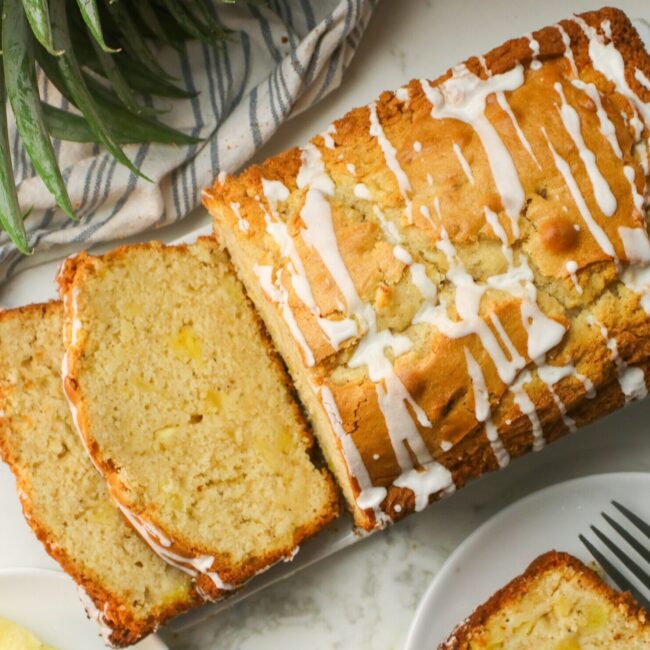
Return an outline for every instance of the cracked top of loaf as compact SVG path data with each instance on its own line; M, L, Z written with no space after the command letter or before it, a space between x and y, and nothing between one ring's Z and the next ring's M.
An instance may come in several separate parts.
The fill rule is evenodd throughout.
M576 17L509 42L482 57L473 57L434 81L417 80L347 114L302 148L294 148L234 177L221 175L204 196L219 238L226 247L288 365L322 444L361 526L369 528L400 517L478 475L647 393L643 369L649 357L650 251L646 222L650 97L650 58L626 15L616 9L605 9Z

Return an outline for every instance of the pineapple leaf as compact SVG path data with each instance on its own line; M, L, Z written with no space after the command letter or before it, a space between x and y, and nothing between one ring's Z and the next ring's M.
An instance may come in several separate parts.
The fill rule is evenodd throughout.
M21 0L6 0L2 24L3 62L6 92L12 107L18 131L27 152L37 172L62 209L73 219L75 215L56 158L48 130L43 117L35 71L35 64L32 35L29 29Z
M175 0L163 0L163 4L176 22L189 37L204 40L209 38L208 34L202 31L201 27L197 24L193 18L185 9L183 5Z
M77 0L77 4L82 17L94 39L104 52L111 53L119 52L119 50L111 48L106 44L104 37L99 13L96 0Z
M104 72L104 76L109 80L114 91L126 108L137 115L153 115L157 112L150 108L142 106L137 100L130 86L123 76L113 56L107 53L93 40L93 46L102 68Z
M30 251L24 224L24 219L20 209L11 159L7 125L5 87L3 66L0 66L0 101L2 105L0 116L0 225L5 230L12 241L22 253L29 255Z
M180 51L180 47L178 43L166 30L159 19L157 14L149 0L140 0L135 3L135 8L140 17L142 23L148 27L153 36L159 39L163 43Z
M160 65L156 57L151 51L143 38L133 18L123 3L118 0L105 0L110 12L118 27L121 31L124 44L126 50L152 73L157 76L161 76L167 79L174 79Z
M52 40L52 35L47 0L22 0L23 7L33 33L36 38L50 54L57 56L62 53L55 50Z
M105 118L99 110L90 92L73 51L68 28L68 22L66 12L66 0L50 0L50 5L54 43L57 48L64 50L64 54L57 59L58 68L64 84L75 104L83 114L89 125L100 141L118 161L128 168L131 172L150 180L136 168L123 151L107 125Z
M161 128L154 130L148 125L141 124L134 128L132 123L128 123L128 129L122 129L128 118L123 116L113 122L111 126L116 140L122 144L144 143L151 142L180 145L197 144L200 140L184 134L164 125L160 125ZM44 103L43 110L48 127L53 137L63 140L85 143L93 142L99 144L100 142L83 117L79 116Z

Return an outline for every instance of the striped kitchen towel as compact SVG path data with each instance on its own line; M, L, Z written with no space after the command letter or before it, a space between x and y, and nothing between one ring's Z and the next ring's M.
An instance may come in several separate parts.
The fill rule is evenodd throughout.
M377 0L270 0L266 3L230 6L220 5L216 10L223 24L234 32L231 41L215 47L199 42L187 42L181 55L167 47L158 52L164 67L191 91L199 91L192 100L153 99L153 106L172 109L161 118L168 124L205 140L198 145L179 147L156 145L128 145L124 151L153 183L135 176L96 145L55 141L55 147L73 205L77 207L80 221L70 221L58 207L31 165L18 138L10 115L10 140L21 207L32 210L26 222L31 248L51 253L39 256L39 260L60 255L60 245L77 244L84 248L98 242L126 237L150 228L166 225L183 218L199 204L201 189L209 184L220 170L237 171L274 133L287 118L315 103L340 84L342 74L350 62ZM0 236L0 282L31 262L18 253L3 232ZM42 77L41 96L48 103L67 109L67 101Z

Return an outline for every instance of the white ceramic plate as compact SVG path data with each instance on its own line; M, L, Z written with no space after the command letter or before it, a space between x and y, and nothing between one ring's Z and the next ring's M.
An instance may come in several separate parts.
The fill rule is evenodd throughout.
M87 618L80 603L75 583L67 576L59 571L39 569L0 569L0 616L11 620L27 628L42 641L61 650L106 650L106 646L99 635L97 625ZM156 637L152 636L132 647L141 650L167 650L165 644Z
M600 513L605 509L616 518L620 518L609 502L614 498L650 522L650 473L616 473L590 476L565 482L539 491L516 502L487 521L465 540L448 559L427 590L416 612L404 650L421 650L425 648L434 648L450 634L454 627L496 591L524 570L533 559L549 550L566 551L588 563L592 560L578 539L578 533L589 533L589 524L603 523Z

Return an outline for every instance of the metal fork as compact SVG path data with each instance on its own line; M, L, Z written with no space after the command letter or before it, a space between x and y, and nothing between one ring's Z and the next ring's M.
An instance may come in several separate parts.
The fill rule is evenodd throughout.
M650 525L621 504L616 501L611 501L612 505L648 539L644 543L640 542L629 530L604 512L600 514L616 533L650 566ZM650 612L650 599L640 591L615 565L584 536L580 534L579 539L613 582L623 591L628 591L636 601ZM590 529L598 538L643 585L650 591L650 574L635 560L596 526L591 524Z

